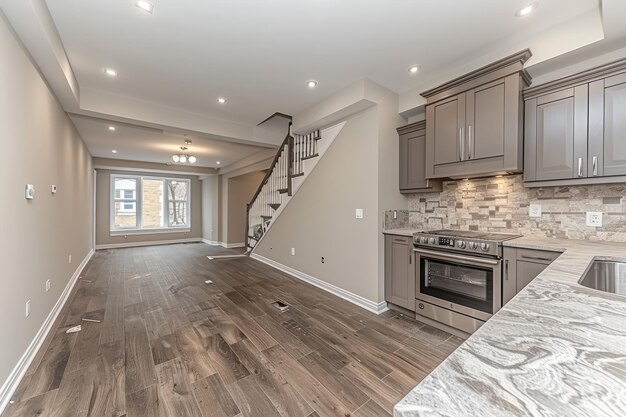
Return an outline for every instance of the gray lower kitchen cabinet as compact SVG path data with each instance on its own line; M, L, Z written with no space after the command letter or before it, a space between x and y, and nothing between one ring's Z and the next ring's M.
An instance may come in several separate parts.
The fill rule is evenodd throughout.
M385 235L385 300L388 302L404 308L411 311L415 311L415 284L416 286L415 270L413 267L412 241L411 237L392 235Z
M621 182L626 182L626 59L525 90L525 151L524 174L525 185L530 187Z
M504 265L503 290L502 299L504 305L535 278L551 263L562 253L557 252L528 249L504 247Z
M397 129L399 136L400 151L399 170L399 187L401 193L413 193L423 191L441 191L442 187L441 181L427 179L425 175L425 122L421 121Z
M530 51L523 51L421 94L427 99L426 112L426 178L460 178L519 172L522 170L523 152L523 112L522 89L529 84L530 78L523 68L523 64L530 56Z

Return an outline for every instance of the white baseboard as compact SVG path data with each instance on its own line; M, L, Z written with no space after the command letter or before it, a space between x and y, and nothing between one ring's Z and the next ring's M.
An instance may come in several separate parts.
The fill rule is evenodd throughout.
M41 347L71 293L71 292L84 268L94 254L94 250L92 248L84 259L78 266L59 298L41 327L23 355L18 362L0 389L0 415L4 411L32 361Z
M378 303L367 299L361 296L302 272L257 254L253 252L250 257L268 265L328 292L350 302L375 314L381 314L389 309L385 301Z
M200 238L188 238L184 239L162 240L157 241L135 242L127 242L111 244L106 244L96 245L96 250L105 249L121 248L134 247L144 246L161 245L181 243L200 242L203 240Z
M201 241L207 244L215 246L220 246L226 248L238 248L245 247L245 242L237 243L230 243L214 241L210 241L206 239L202 239Z

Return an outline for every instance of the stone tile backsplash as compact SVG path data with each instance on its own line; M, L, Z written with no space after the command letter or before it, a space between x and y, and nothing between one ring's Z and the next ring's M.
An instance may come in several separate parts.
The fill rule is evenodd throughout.
M389 211L392 222L386 223L386 228L391 225L421 229L436 229L443 228L540 235L550 237L602 241L626 242L626 184L618 184L532 188L524 188L522 175L446 182L441 193L422 193L409 196L409 211L398 211L396 220ZM598 228L585 226L587 211L603 212L603 226ZM542 216L538 218L529 217L529 205L531 204L541 204Z

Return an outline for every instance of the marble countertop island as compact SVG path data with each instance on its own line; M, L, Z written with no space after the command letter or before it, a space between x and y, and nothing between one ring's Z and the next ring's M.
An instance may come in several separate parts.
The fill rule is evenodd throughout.
M402 400L394 407L394 417L429 416L466 417L547 416L561 417L598 416L626 417L626 297L597 291L581 286L578 282L594 259L609 259L626 260L626 243L600 243L557 239L524 237L506 242L506 246L562 251L562 255L477 331Z

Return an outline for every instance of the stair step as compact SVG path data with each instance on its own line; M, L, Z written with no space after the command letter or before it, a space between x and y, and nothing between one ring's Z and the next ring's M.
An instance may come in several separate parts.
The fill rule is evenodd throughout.
M288 192L288 188L282 188L277 190L280 194L284 194Z
M316 153L315 154L301 158L301 160L306 160L318 157L319 155L320 154Z
M321 139L321 136L318 136L313 139L316 140L316 141Z
M261 215L260 217L265 220L271 219L273 217L271 216L265 215Z
M280 206L281 204L279 203L270 203L268 204L272 209L277 210Z
M299 177L304 175L304 172L300 172L302 173L293 174L289 174L289 177L292 178Z

